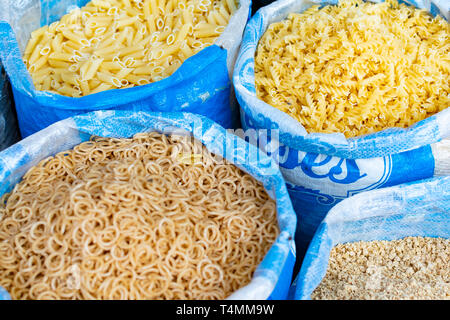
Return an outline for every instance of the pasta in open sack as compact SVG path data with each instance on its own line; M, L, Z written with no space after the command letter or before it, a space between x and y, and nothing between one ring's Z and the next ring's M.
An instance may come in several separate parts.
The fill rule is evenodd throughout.
M238 112L235 105L230 79L245 23L249 16L250 0L245 0L238 3L233 0L209 1L121 1L117 0L93 1L82 0L47 1L32 0L24 2L8 1L2 3L0 31L2 36L0 57L11 80L16 101L21 132L25 136L37 131L56 121L78 114L96 110L184 111L205 115L227 128L235 127L238 122ZM173 110L166 110L167 105L173 106ZM208 108L215 104L214 112ZM27 112L31 107L35 112Z
M442 72L431 92L439 92L436 96L435 112L411 122L406 119L428 105L420 103L408 111L400 111L397 107L388 109L386 114L376 114L381 110L396 105L396 91L390 91L387 101L377 99L385 94L376 90L388 90L384 83L368 84L378 78L390 81L381 66L397 63L396 68L401 71L408 62L400 62L389 56L370 56L371 51L382 50L379 46L391 46L401 51L403 45L388 28L378 31L382 23L377 24L377 10L394 10L395 2L381 3L363 7L370 13L364 13L357 5L362 1L344 1L341 5L342 12L336 9L337 1L279 0L259 10L248 23L234 73L233 80L241 112L241 119L247 136L277 161L284 176L296 211L302 224L298 226L296 236L299 261L303 255L317 227L330 209L340 201L357 193L450 173L450 126L450 110L448 106L448 82L445 75L448 56L448 20L450 7L446 1L405 1L440 18L434 20L423 10L411 11L420 19L438 24L439 47L445 55L434 60L430 50L417 52L418 60ZM344 15L345 10L359 12L360 17L348 15L348 30L332 28L335 15ZM400 118L399 123L371 127L372 113L380 118ZM393 39L389 44L376 42L371 38L389 31ZM427 88L407 85L412 102ZM405 76L394 68L393 83ZM398 33L406 32L400 21L394 26ZM258 45L264 53L269 50L273 56L258 55ZM345 59L341 65L331 63L338 61L341 53ZM290 68L276 66L288 60ZM271 88L264 96L259 93L264 87ZM362 34L352 32L352 22ZM427 77L428 86L435 84ZM328 80L331 71L337 73ZM368 39L361 38L361 34L368 35ZM310 32L317 27L321 32ZM292 81L288 81L287 75L292 75ZM378 74L372 73L376 65ZM409 19L406 15L397 19ZM359 123L359 117L367 120ZM284 36L277 38L276 32ZM308 45L302 46L303 39ZM345 79L353 73L353 78ZM433 62L442 64L436 67ZM403 56L395 54L401 60ZM364 102L358 107L357 102Z
M27 191L20 193L28 188L39 187L35 204L40 206L41 218L17 230L18 250L26 249L25 231L31 240L33 253L47 257L41 265L46 276L29 275L31 269L23 270L20 276L11 278L9 274L18 266L8 257L7 242L2 245L0 268L0 283L12 288L12 298L28 297L53 299L68 297L121 299L125 298L222 299L222 288L226 298L234 299L285 299L290 284L295 257L294 235L296 219L282 176L274 162L262 152L204 117L186 113L155 113L116 111L99 111L63 120L23 140L0 154L0 191L7 207L0 206L0 237L9 232L15 232L11 218L21 225L25 218ZM261 262L257 262L266 244L264 237L275 235L272 223L278 224L279 232ZM53 228L55 236L44 243L38 241L42 236L42 228ZM241 210L235 214L221 210L221 204L228 203L225 208L231 208L240 201L239 197L243 200ZM229 285L251 270L252 276L243 286ZM59 201L74 204L73 210L60 207L56 212L50 208ZM245 249L230 250L226 255L219 254L222 249L241 244L251 245ZM251 259L242 265L236 262L226 265L225 260L246 256ZM148 187L152 188L149 201L138 200ZM52 192L40 183L49 180L58 191ZM204 253L203 244L213 239L215 244ZM62 244L65 240L62 230L76 238ZM193 247L188 240L190 235L200 237ZM206 172L216 172L222 178L215 181ZM135 281L130 283L128 275L131 270L136 272ZM109 221L101 218L107 211L114 213ZM254 231L252 240L241 226ZM115 237L114 226L118 226L123 235ZM63 224L60 215L61 210L69 217ZM153 218L158 223L153 227L145 227ZM62 270L57 269L67 261L73 263ZM76 244L83 238L86 244L77 249ZM133 227L133 216L139 220L137 229ZM250 217L254 213L264 219L259 221ZM98 277L105 277L96 288L95 282ZM36 282L28 293L26 284ZM188 224L187 216L196 221L194 225ZM249 249L254 240L259 243L254 249ZM95 244L106 247L98 253ZM132 269L127 269L127 263L132 257ZM178 235L175 240L169 237L174 231ZM198 260L199 264L190 269L190 264ZM117 203L110 192L121 198ZM63 194L69 194L71 199L63 200ZM155 273L155 268L163 272L159 277ZM53 254L43 253L52 247ZM260 208L256 197L264 202ZM241 195L237 198L232 195L235 191ZM269 213L276 209L276 218ZM268 229L256 231L261 225ZM221 237L233 237L224 242ZM231 274L226 268L236 269ZM30 257L29 264L37 259ZM205 175L195 175L204 170ZM220 232L215 228L222 224ZM235 215L236 221L228 220ZM201 195L203 189L208 195ZM227 195L219 196L225 190ZM257 224L249 225L250 220Z
M447 44L450 37L450 25L439 15L433 18L428 12L390 0L377 4L360 0L340 0L338 5L314 6L301 13L290 13L284 21L271 23L259 42L255 57L255 81L258 98L286 113L301 123L308 133L342 133L348 138L372 133L393 127L405 128L448 108L450 88L447 80L450 76L450 52Z
M326 274L331 250L337 245L350 244L361 241L382 241L399 240L408 237L418 237L450 239L450 224L448 212L450 208L450 177L440 177L405 184L379 190L370 191L354 196L343 201L334 207L320 225L309 247L299 274L293 283L290 292L290 298L298 300L310 300L311 296ZM375 272L368 272L367 292L378 292L383 291L383 279ZM427 274L432 273L426 269L434 270L431 264L427 265L417 256L418 263L414 267L415 271ZM386 283L392 287L396 285L393 279L388 278ZM439 257L445 259L448 252L448 247L446 252L438 253ZM447 271L442 270L441 274L444 278L448 269L448 263L446 263ZM373 265L372 269L376 268L383 269L383 265ZM448 283L443 282L443 288L448 291ZM415 283L420 287L425 289L425 284ZM373 251L368 255L374 255Z

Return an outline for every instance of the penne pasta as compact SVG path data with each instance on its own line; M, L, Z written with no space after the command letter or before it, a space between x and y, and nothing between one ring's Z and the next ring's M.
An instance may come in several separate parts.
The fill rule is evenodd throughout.
M97 78L101 81L105 83L109 84L116 87L121 87L121 83L119 79L116 77L112 75L105 72L97 72Z
M113 86L105 83L101 83L100 85L95 88L96 89L91 90L90 94L92 94L102 92L107 90L112 89Z
M103 61L104 60L100 58L98 59L91 59L85 64L86 66L83 73L83 69L84 65L83 66L81 69L82 73L81 72L82 79L83 81L90 80L94 77L101 64Z
M58 88L57 91L59 93L66 96L77 97L81 96L81 92L66 84L64 84L64 85Z
M62 73L61 74L61 79L66 83L70 84L74 86L78 86L80 82L79 80L79 76L71 72L64 72Z
M213 44L225 28L231 16L236 9L235 1L187 0L92 0L83 7L74 9L59 20L33 31L23 54L23 59L37 89L41 89L73 97L78 97L115 88L127 88L147 84L170 76L184 61L206 46Z
M68 53L56 52L49 54L49 59L56 60L66 61L68 62L73 61L73 55Z

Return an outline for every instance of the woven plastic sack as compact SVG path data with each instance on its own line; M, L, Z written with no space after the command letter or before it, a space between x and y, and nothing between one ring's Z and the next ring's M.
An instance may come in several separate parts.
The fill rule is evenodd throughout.
M179 69L169 77L160 81L146 85L132 88L110 90L78 98L68 97L48 92L37 91L22 59L22 55L32 31L58 20L65 14L76 8L85 5L90 0L0 0L0 57L12 83L20 128L23 138L55 122L75 115L97 110L119 110L171 112L190 112L207 116L226 128L233 128L239 125L239 111L235 103L235 99L230 80L245 25L249 17L251 0L241 0L239 9L231 18L227 27L214 45L205 48L185 61Z
M338 244L343 243L361 241L388 240L396 240L411 236L450 238L450 177L440 177L359 194L343 201L334 207L320 225L311 243L304 259L300 273L293 283L290 293L290 297L297 300L310 299L312 293L325 276L331 249Z
M156 131L167 134L173 133L191 135L199 140L214 154L225 158L263 183L269 195L276 200L279 226L281 233L255 272L251 283L232 294L229 299L286 299L291 282L293 268L295 260L295 249L294 236L296 224L296 217L282 176L273 160L255 147L247 143L235 135L228 133L225 129L204 117L186 113L155 113L120 111L98 111L74 117L58 122L39 132L28 137L0 153L0 196L6 192L10 191L26 172L41 160L62 151L70 149L84 141L88 141L91 135L106 137L130 137L139 132Z
M450 174L450 141L443 140L450 137L450 107L406 129L392 128L364 136L346 139L343 134L307 133L304 127L295 119L257 98L255 89L254 58L258 42L270 24L285 19L290 12L302 12L313 5L320 4L337 4L337 0L328 1L316 0L279 0L259 10L250 20L245 31L233 77L237 98L241 108L241 118L245 135L276 160L285 178L299 222L296 235L298 261L300 261L317 227L330 209L345 198L358 193L440 175ZM426 8L434 15L441 14L448 20L450 13L450 1L405 1L420 8Z
M6 290L1 287L0 288L0 300L10 300L10 296Z
M13 106L13 98L9 82L2 66L0 62L0 151L8 147L18 141L20 138L15 112Z

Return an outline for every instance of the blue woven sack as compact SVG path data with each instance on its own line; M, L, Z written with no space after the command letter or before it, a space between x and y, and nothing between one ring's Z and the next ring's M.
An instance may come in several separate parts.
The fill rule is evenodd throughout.
M290 12L302 12L313 5L322 4L337 4L337 0L324 1L320 0L279 0L259 10L250 20L245 30L233 77L237 98L241 108L241 118L245 135L276 160L285 178L298 219L298 226L296 236L298 261L300 262L317 227L330 209L344 199L361 192L442 175L450 174L450 141L445 139L450 137L450 107L406 129L392 128L368 135L346 139L343 134L308 133L298 121L261 100L256 95L254 69L255 61L254 57L259 40L271 23L284 20ZM448 20L450 13L450 2L443 0L436 1L406 1L407 3L429 10L433 15L440 14Z
M229 299L286 299L291 282L295 258L295 249L294 236L296 225L296 217L282 176L278 167L272 159L256 148L205 117L187 113L156 113L121 111L98 111L77 116L60 121L26 138L0 153L0 196L9 191L19 182L24 174L41 160L62 151L70 149L84 141L88 140L92 135L106 137L130 137L139 132L156 131L167 134L175 133L191 135L203 143L209 151L226 159L255 178L262 183L271 197L276 200L278 221L281 233L256 270L250 283L232 294ZM0 299L3 294L0 287Z
M299 274L293 283L290 293L290 299L311 299L311 294L320 283L325 276L331 249L338 244L359 241L390 240L396 240L412 236L450 238L450 177L440 177L378 190L366 192L344 200L332 209L320 225L309 247Z
M250 13L251 0L241 0L239 9L231 18L224 32L213 45L205 48L185 61L177 71L168 78L146 85L132 88L110 90L78 98L74 98L43 91L37 91L22 59L22 54L33 30L58 20L65 14L77 7L81 7L90 1L87 0L2 0L0 4L0 58L10 78L14 94L20 128L23 138L55 122L75 115L97 110L119 110L171 112L190 112L207 116L226 128L235 128L239 122L239 111L236 106L230 79L236 57L242 37L242 33Z

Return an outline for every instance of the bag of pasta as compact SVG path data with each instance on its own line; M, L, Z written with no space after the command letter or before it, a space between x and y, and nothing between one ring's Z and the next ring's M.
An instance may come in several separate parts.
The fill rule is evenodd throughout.
M450 292L448 282L450 246L450 217L448 213L450 208L450 177L437 177L373 191L366 192L344 200L332 209L320 225L309 247L298 276L293 283L290 292L290 298L297 300L321 299L342 300L354 299L387 300L397 299L406 300L443 300L448 299Z
M0 57L11 80L13 88L21 133L25 137L57 121L79 114L97 110L170 111L190 112L207 116L227 129L239 125L239 115L231 82L231 76L244 28L249 16L251 0L185 0L181 1L131 0L27 0L23 1L5 0L0 3Z
M187 113L155 113L120 111L98 111L62 120L30 136L0 153L0 286L7 290L13 299L261 299L286 299L290 285L295 258L294 237L296 218L283 178L276 163L264 153L205 117Z
M8 147L18 141L20 138L15 112L13 106L13 99L11 90L10 85L1 63L0 64L0 151Z
M233 77L236 93L241 109L241 118L245 134L277 161L284 176L298 217L297 242L298 261L300 261L317 227L329 210L341 200L361 192L450 173L450 138L449 80L449 25L447 21L450 13L448 1L416 1L420 9L393 1L374 3L357 0L336 2L304 0L279 0L259 10L247 24Z

